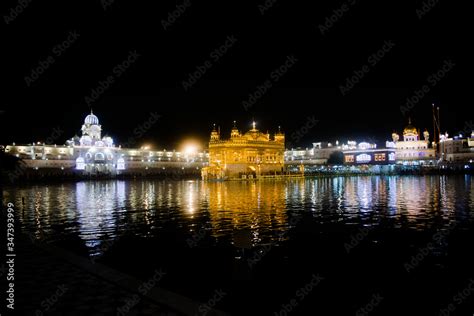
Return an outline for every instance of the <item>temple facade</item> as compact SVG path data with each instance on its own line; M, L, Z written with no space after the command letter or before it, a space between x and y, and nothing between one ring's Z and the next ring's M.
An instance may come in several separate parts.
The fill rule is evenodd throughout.
M430 135L428 131L423 132L423 139L420 139L421 132L411 124L411 119L409 119L409 123L405 128L403 132L403 140L400 140L400 136L395 131L392 135L392 141L387 141L386 146L388 148L395 148L396 152L396 160L397 164L410 165L434 165L436 162L436 158L435 149L431 148L429 139Z
M461 162L466 163L473 163L474 159L474 131L472 131L470 135L464 136L462 134L451 137L446 133L440 136L439 150L442 162L457 163Z
M113 138L106 136L102 136L102 127L97 116L92 112L85 117L81 130L81 137L77 136L68 139L64 145L51 144L40 142L22 145L14 144L6 146L4 152L20 158L26 168L22 173L26 173L30 170L41 174L76 175L118 175L165 174L178 170L182 173L187 173L191 172L199 174L199 170L207 164L208 157L206 152L187 152L159 150L153 150L146 146L139 148L126 148L115 145Z
M262 133L256 127L255 121L253 124L253 128L244 134L239 131L234 122L234 126L231 131L229 139L221 139L220 131L215 126L211 133L209 145L209 166L202 169L202 177L204 180L217 179L233 179L237 178L252 179L267 175L283 174L284 170L285 136L280 130L272 137L269 133Z

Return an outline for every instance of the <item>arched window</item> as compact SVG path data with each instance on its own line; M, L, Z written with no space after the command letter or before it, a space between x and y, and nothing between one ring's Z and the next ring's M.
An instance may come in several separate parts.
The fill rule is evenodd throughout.
M371 156L367 154L361 154L356 157L356 161L360 163L366 162L370 162L371 160Z
M125 170L125 162L123 158L119 158L117 161L117 170Z
M102 153L96 153L94 158L95 158L96 161L101 161L105 160L105 155Z
M83 157L78 157L76 160L76 169L79 170L85 170L85 162Z

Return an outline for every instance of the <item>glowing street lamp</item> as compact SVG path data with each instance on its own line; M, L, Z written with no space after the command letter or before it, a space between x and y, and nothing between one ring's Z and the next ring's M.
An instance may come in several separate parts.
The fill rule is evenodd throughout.
M196 141L191 139L184 142L183 143L181 146L181 150L182 152L185 156L189 156L197 154L197 153L200 147L201 148L200 144Z
M196 146L192 144L189 144L184 147L184 153L187 155L191 155L196 153L197 151L197 146Z

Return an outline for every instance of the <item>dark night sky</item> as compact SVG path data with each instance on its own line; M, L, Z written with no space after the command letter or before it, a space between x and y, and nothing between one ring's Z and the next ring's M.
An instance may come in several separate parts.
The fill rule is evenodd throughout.
M317 26L346 2L327 1L316 6L298 2L278 0L262 15L257 7L265 1L243 4L239 1L194 2L164 31L162 23L181 1L160 2L160 7L138 2L116 0L104 11L100 1L60 1L48 3L32 0L18 16L7 24L2 20L2 86L0 143L25 143L46 139L57 126L65 132L56 142L61 143L80 131L81 124L89 109L85 99L98 84L114 73L113 69L128 57L130 51L136 50L140 56L92 105L106 133L114 137L118 143L126 141L133 133L133 129L148 118L151 111L163 116L136 144L151 142L160 148L177 148L182 140L191 137L206 141L213 123L218 123L226 133L234 120L239 121L239 127L247 128L254 117L261 129L273 131L281 124L294 146L307 147L313 141L346 139L382 141L389 138L393 130L402 130L407 120L400 110L401 105L426 83L429 76L440 69L447 59L456 65L413 108L410 114L416 127L432 131L431 102L441 105L443 129L453 134L474 121L470 95L472 84L470 17L462 16L470 10L442 0L419 20L415 11L423 6L422 0L404 6L397 1L356 1L323 36ZM396 45L343 97L339 89L346 79L368 62L369 56L382 48L385 40L392 40ZM292 54L298 61L247 112L242 104ZM213 64L188 91L183 90L182 82L208 59ZM51 55L55 61L28 87L24 79ZM291 136L313 116L320 121L298 143ZM225 42L229 35L238 39L218 61L212 60L211 52ZM56 56L54 48L66 39L73 30L80 35L60 56ZM9 15L17 1L3 1L2 16Z

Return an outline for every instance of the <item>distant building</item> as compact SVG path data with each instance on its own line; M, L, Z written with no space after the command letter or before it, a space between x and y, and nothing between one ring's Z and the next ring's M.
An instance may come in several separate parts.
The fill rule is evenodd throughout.
M469 137L463 138L463 135L454 136L453 138L449 138L448 134L442 135L441 134L439 146L440 153L444 161L451 162L456 162L471 163L474 159L474 130Z
M430 148L429 134L428 130L423 133L423 140L420 139L420 132L411 124L411 120L409 120L409 125L403 130L403 140L400 140L400 136L396 133L392 133L392 141L387 141L386 146L388 148L394 148L396 151L396 160L397 164L410 165L434 165L436 161L435 149Z
M221 139L220 131L215 128L211 133L209 145L209 166L202 169L202 179L209 179L254 178L263 175L272 175L283 172L284 164L285 140L285 135L279 130L272 139L269 133L263 133L258 130L253 122L253 129L242 135L235 125L231 131L229 139Z
M88 175L117 175L126 173L157 172L162 172L168 168L180 169L189 168L198 169L207 164L208 154L204 152L196 152L190 153L175 151L153 151L149 147L135 148L122 148L114 144L114 140L109 136L102 137L102 127L97 116L91 112L85 119L81 129L82 135L79 139L78 135L68 140L65 145L46 144L41 142L24 145L13 144L6 146L5 152L22 159L27 168L35 170L57 170L69 173Z
M395 164L396 155L395 153L395 149L391 148L387 148L377 149L376 144L363 142L358 145L356 149L349 149L343 151L344 155L344 164L349 165L382 165Z
M308 148L304 149L298 148L285 151L285 161L287 165L297 164L302 161L306 164L325 165L328 161L330 157L334 152L343 150L341 145L340 147L337 141L335 146L331 143L325 142L320 142L316 143L313 143L313 147L309 149Z

